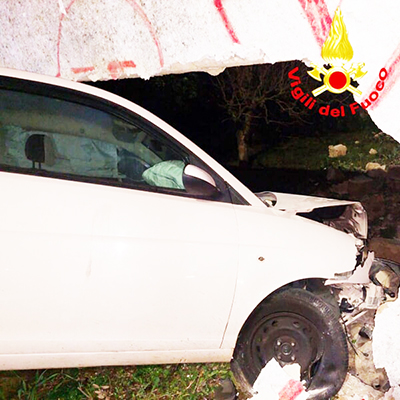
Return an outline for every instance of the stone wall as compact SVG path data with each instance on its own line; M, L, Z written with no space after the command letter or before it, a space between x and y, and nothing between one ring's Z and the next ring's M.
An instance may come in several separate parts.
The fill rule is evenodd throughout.
M331 197L357 200L362 203L368 214L370 249L375 251L378 257L389 259L400 263L400 165L389 166L387 171L380 169L371 170L365 173L346 174L341 171L330 169L327 175L327 187L323 190L319 190L317 194Z

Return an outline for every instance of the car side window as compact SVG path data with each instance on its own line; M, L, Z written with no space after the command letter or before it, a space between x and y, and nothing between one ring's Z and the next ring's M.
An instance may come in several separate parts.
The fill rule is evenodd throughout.
M92 178L93 182L103 180L184 190L180 174L186 164L187 155L162 136L157 136L106 112L80 104L34 94L0 89L0 164L4 167L14 168L22 172L46 175L46 173L61 174L65 177L78 178Z
M168 189L177 194L186 192L182 180L183 170L192 158L185 148L156 130L146 129L137 124L105 111L78 103L38 94L0 88L0 169L9 171L105 184L112 184L148 190Z

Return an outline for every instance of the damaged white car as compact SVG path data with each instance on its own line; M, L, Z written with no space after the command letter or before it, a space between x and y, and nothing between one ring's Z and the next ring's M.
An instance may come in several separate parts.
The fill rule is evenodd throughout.
M273 357L282 365L296 363L301 365L301 376L312 399L327 399L339 390L346 374L348 359L347 341L340 316L341 312L356 315L364 305L375 306L384 299L385 289L373 275L376 285L369 280L373 256L366 251L367 222L364 210L359 203L266 193L255 195L216 162L186 138L155 116L126 100L86 85L27 73L2 69L0 73L0 169L1 205L0 298L1 302L0 369L18 369L110 365L232 361L235 372L251 386L265 364Z

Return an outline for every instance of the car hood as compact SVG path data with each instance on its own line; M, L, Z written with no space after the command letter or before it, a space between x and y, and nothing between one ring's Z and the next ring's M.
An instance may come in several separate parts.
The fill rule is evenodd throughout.
M366 239L368 229L366 212L360 203L355 201L341 200L326 198L310 196L271 192L261 192L256 194L268 207L272 207L287 213L294 214L322 223L344 232L351 234L360 239Z

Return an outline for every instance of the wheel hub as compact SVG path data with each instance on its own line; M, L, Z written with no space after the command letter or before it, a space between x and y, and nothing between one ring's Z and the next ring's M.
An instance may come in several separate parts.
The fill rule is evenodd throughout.
M298 345L294 339L287 336L283 336L285 337L280 337L276 340L274 348L274 352L275 358L285 363L296 362L296 356Z
M302 316L292 313L283 312L268 316L259 326L255 333L253 348L253 357L257 359L261 370L270 359L275 358L281 366L296 363L300 364L302 377L308 375L312 366L318 359L323 350L323 341L320 333L312 322Z

